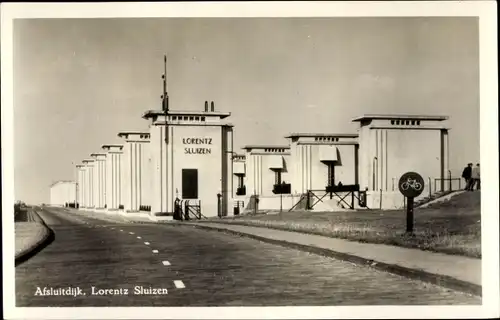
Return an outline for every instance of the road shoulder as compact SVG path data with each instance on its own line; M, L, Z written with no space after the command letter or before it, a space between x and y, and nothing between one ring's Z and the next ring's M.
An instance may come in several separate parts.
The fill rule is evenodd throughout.
M15 264L16 266L27 260L42 249L54 239L54 233L45 223L41 217L33 210L29 210L27 221L19 222L15 222Z

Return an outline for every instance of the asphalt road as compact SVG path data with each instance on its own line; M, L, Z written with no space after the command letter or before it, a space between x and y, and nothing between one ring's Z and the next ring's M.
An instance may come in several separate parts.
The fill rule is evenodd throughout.
M45 209L39 214L55 232L55 240L34 257L16 267L16 307L37 306L64 307L77 306L240 306L340 305L382 305L481 304L480 298L361 266L229 234L183 226L152 224L129 224L97 220L85 216L72 214L62 209ZM56 288L73 288L79 295L53 295ZM154 288L158 291L150 294L134 292L141 286L146 289ZM53 290L51 295L44 295L48 290Z

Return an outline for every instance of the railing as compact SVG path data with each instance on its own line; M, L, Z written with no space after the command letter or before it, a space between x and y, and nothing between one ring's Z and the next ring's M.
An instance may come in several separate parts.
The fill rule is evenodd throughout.
M455 191L462 189L462 179L456 177L452 179L451 172L452 171L448 171L448 178L433 178L434 182L432 185L432 178L427 176L428 182L427 180L425 184L425 188L429 194L429 198L430 196L435 193ZM391 187L392 191L397 191L398 187L397 185L399 178L392 177L392 185Z
M188 221L189 220L193 217L198 220L204 218L206 217L202 215L201 210L201 201L198 202L198 204L190 204L190 200L184 200L184 220ZM181 218L182 220L182 216L181 214Z
M150 212L151 210L151 206L144 205L140 205L139 208L140 211L145 211Z
M242 195L246 195L246 187L244 186L240 187L238 187L236 193L236 195L240 196Z
M280 184L275 184L274 183L272 192L275 194L291 194L291 184L283 183Z
M449 177L451 178L435 178L434 181L434 188L435 192L440 191L454 191L461 190L462 188L462 183L461 185L462 179L460 178L453 178ZM438 184L439 181L439 186Z

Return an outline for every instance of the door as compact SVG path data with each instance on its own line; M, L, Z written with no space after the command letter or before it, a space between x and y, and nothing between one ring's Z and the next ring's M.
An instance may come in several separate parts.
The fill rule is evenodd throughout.
M185 199L198 199L198 169L182 169L182 198Z

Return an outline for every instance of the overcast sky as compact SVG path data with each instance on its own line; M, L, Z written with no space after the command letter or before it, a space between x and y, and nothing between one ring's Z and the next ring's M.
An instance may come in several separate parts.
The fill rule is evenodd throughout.
M146 19L47 19L14 21L15 198L31 203L49 202L49 184L57 180L74 179L74 165L100 149L101 144L120 142L117 133L123 130L147 130L147 121L140 117L145 110L161 108L163 53L169 53L168 81L171 110L203 110L205 100L214 100L218 110L232 113L230 122L235 125L235 146L236 150L247 144L285 144L284 136L291 132L356 132L357 124L351 122L352 118L368 113L397 113L450 115L450 164L454 176L459 176L465 163L479 161L479 110L478 27L476 18L279 18L257 19L201 18L186 19L180 18Z

